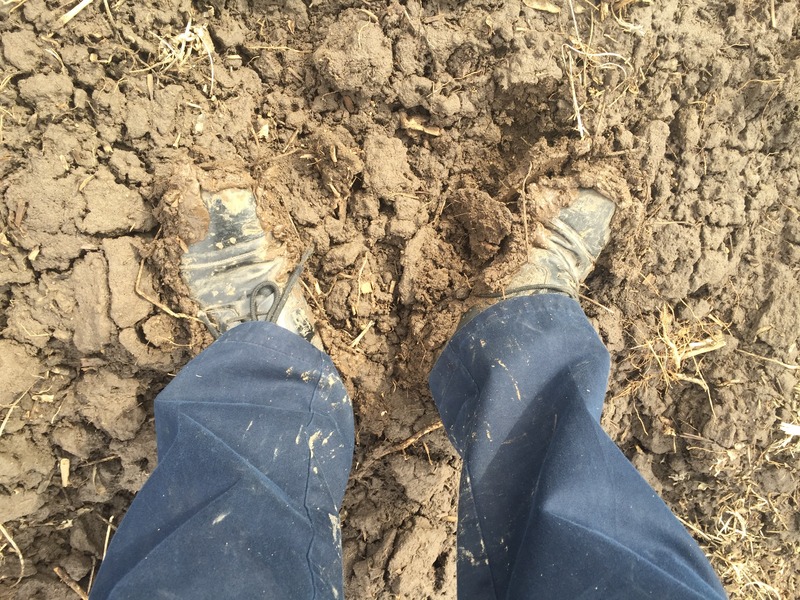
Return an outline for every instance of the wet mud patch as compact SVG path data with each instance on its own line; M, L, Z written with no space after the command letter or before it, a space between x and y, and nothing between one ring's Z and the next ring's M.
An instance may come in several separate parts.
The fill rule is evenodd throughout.
M71 593L52 571L56 566L85 590L102 556L106 539L155 465L152 399L182 365L211 341L177 271L181 255L206 227L198 189L253 188L261 221L294 257L315 246L303 282L323 339L355 403L357 451L342 517L346 585L349 598L454 598L456 496L460 464L441 429L424 379L477 290L500 290L538 228L580 186L597 186L619 201L612 239L583 291L582 303L612 353L613 373L602 423L703 545L733 598L790 598L797 585L797 440L780 427L800 420L798 377L800 227L798 198L799 12L794 2L754 3L748 1L664 3L564 2L556 15L520 2L458 3L148 2L89 6L63 28L58 24L67 7L43 0L4 5L0 29L0 373L0 519L14 543L1 546L0 579L4 598L60 597Z

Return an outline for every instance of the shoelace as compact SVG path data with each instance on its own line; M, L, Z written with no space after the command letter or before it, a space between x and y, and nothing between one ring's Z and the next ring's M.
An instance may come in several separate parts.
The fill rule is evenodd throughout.
M295 268L289 277L282 291L278 285L272 280L266 280L256 285L250 293L250 311L249 320L254 321L261 320L276 323L291 294L294 287L299 280L305 265L314 250L312 246L304 252ZM267 298L271 295L276 297L269 309L263 313L258 313L258 297L265 289L268 293ZM220 337L220 331L210 320L205 312L201 311L197 316L205 325L215 340ZM245 316L233 321L243 322L248 320Z

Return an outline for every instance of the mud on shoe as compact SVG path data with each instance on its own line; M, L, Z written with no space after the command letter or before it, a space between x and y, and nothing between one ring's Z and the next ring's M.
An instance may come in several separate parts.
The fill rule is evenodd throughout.
M505 293L505 297L538 293L563 293L577 300L580 286L592 270L599 255L608 242L610 235L610 224L616 208L613 201L596 191L589 189L580 189L576 200L559 212L557 216L544 224L545 231L542 237L542 246L530 249L527 261L511 279Z
M215 192L201 191L201 197L209 216L208 232L205 238L191 245L182 258L180 270L193 298L200 307L199 317L207 326L214 337L245 321L269 321L297 334L320 348L321 342L309 317L310 311L298 283L302 269L311 252L307 250L289 275L285 247L264 231L256 215L255 198L251 190L232 188Z
M466 312L459 323L461 327L498 300L506 298L543 293L559 293L578 299L580 285L594 268L595 262L609 240L611 221L616 209L615 203L595 190L581 188L574 202L560 211L553 219L545 223L540 245L529 250L527 260L511 278L503 292L499 293L480 295L480 302Z

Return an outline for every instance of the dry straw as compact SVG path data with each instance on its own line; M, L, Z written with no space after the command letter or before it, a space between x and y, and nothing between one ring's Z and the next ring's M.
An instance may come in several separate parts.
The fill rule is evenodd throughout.
M191 59L197 55L206 55L210 68L210 84L207 92L209 97L213 96L215 81L214 46L210 34L206 25L193 25L190 19L182 32L170 37L162 37L157 34L151 34L159 40L159 56L156 62L144 68L133 71L135 73L150 71L157 71L161 73L165 73L173 69L177 70L191 66Z
M677 320L672 308L664 304L659 312L657 325L648 337L633 348L630 357L632 363L640 373L641 377L625 388L619 397L629 395L645 385L662 385L667 388L678 382L683 382L697 385L705 391L713 415L714 407L709 387L702 373L700 356L721 349L726 345L725 335L728 325L711 314L701 319L696 317L685 321Z
M714 515L701 521L681 518L682 523L694 534L709 557L733 600L768 600L785 598L781 590L794 575L796 558L800 549L790 533L797 528L792 519L800 500L800 488L788 493L771 490L763 484L765 473L776 473L794 480L798 477L797 461L800 451L800 384L793 389L793 401L787 401L781 396L773 410L795 416L792 423L776 420L773 438L766 449L745 442L728 449L700 435L677 432L678 437L693 441L685 449L690 453L702 453L704 462L708 460L710 476L724 485L697 481L688 482L686 503L698 502L696 494L704 492L702 503L714 507ZM647 338L632 349L630 360L641 375L618 396L633 395L646 385L663 389L681 383L697 385L704 389L714 414L711 391L702 373L702 356L725 347L728 325L712 314L699 318L693 314L688 320L678 320L670 306L663 305ZM795 370L798 366L737 349L741 354L776 367ZM691 505L677 508L678 515L692 514Z
M633 86L629 73L633 70L630 60L618 53L599 51L594 47L594 38L595 28L594 11L590 12L590 24L588 36L585 40L578 25L577 12L573 0L569 0L569 10L573 33L570 43L564 43L561 48L561 57L568 78L577 131L582 139L591 133L587 129L582 113L586 105L579 100L578 93L579 86L586 91L587 96L593 95L599 97L606 93L599 83L602 79L597 75L602 71L612 69L619 70L622 75L622 83L616 89L622 88L622 92L615 102ZM614 2L602 2L599 10L601 20L605 19L604 14L609 11L625 30L634 33L639 33L634 27L617 17L617 12L632 3L630 0L618 0Z
M716 502L716 515L711 528L701 528L699 524L681 520L700 542L733 600L780 600L786 597L775 584L789 581L795 574L795 561L800 548L787 533L795 530L794 517L800 494L797 489L789 494L765 491L757 476L768 470L782 470L790 477L797 478L797 458L800 453L800 439L792 435L785 435L775 440L764 452L756 453L751 446L725 450L705 439L707 448L690 448L714 453L718 456L713 468L719 472L736 472L736 491L726 494ZM698 484L699 489L708 489L704 484Z
M21 581L24 575L25 565L25 559L19 547L9 532L4 525L0 523L0 532L17 555L19 562L19 575L14 585L18 585Z

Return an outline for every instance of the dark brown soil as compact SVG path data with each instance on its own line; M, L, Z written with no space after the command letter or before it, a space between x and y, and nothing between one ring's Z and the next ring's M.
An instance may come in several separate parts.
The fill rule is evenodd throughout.
M623 1L557 0L558 15L532 8L532 1L446 2L190 1L94 2L64 27L59 20L70 7L44 0L3 1L0 25L0 389L0 598L76 598L52 570L57 567L86 590L103 554L106 539L155 465L152 399L178 369L210 341L178 276L177 259L205 226L197 187L253 186L263 222L297 254L312 243L316 249L303 279L324 340L352 396L357 418L357 454L344 511L345 574L348 598L455 598L454 538L459 461L439 428L400 451L403 441L438 422L425 375L476 289L499 289L543 220L582 186L595 185L619 199L613 240L585 289L584 307L611 350L614 367L603 425L708 551L732 598L794 598L800 582L797 464L798 439L782 432L781 423L799 424L798 343L800 336L800 12L795 1L757 2L749 0Z

